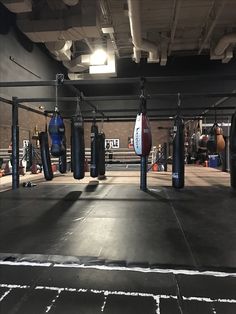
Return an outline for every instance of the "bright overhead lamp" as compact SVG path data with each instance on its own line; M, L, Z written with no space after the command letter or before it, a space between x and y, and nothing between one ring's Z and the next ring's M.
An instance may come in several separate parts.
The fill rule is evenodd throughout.
M106 63L107 59L107 54L105 50L101 49L97 49L97 51L96 49L92 55L91 53L90 60L90 65L104 65Z

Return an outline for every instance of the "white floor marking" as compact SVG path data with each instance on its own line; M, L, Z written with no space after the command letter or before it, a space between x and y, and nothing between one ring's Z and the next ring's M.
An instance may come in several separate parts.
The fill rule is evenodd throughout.
M27 285L25 285L10 284L9 284L0 284L1 289L2 288L17 289L26 289L31 287Z
M173 269L152 268L130 267L113 266L99 265L93 265L75 264L77 263L69 264L59 264L55 263L52 267L65 267L76 268L93 269L109 271L129 271L133 272L150 273L174 274L191 275L195 276L199 275L203 276L224 277L236 277L236 273L231 273L216 271L199 271L195 270Z
M0 261L0 265L23 266L30 266L35 267L33 266L47 267L54 266L52 267L71 268L76 268L93 269L109 271L128 271L132 272L151 273L171 274L182 275L202 276L225 277L236 277L236 273L232 272L210 271L184 270L186 269L175 269L153 268L129 267L114 266L98 265L87 265L76 263L65 263L43 262L37 262L15 261Z
M47 267L52 266L52 263L48 262L41 262L43 263L37 262L20 261L0 261L0 265L4 265L19 266L32 266L30 267L38 266Z
M77 218L72 221L79 221L84 219L84 217L80 217L82 218Z
M55 298L54 298L49 306L48 305L45 313L48 313L51 309L53 305L54 305L56 301L59 297L62 290L63 289L58 289L58 292Z
M151 191L155 193L155 192L158 193L162 191L159 189L150 188L149 191Z
M104 294L104 300L103 304L101 308L101 312L103 312L106 305L108 294L106 291Z
M161 313L160 310L160 296L155 296L153 297L156 303L156 314L160 314Z
M12 291L12 288L11 288L8 290L1 296L0 301L1 303L7 295Z
M105 307L108 295L117 295L137 297L146 297L153 298L156 303L156 314L160 314L160 299L173 299L177 300L177 296L173 295L167 295L163 294L157 295L149 293L139 292L116 291L92 289L76 288L63 287L47 286L37 286L33 289L38 290L48 290L57 291L57 294L48 307L46 313L48 313L56 301L59 297L62 291L71 292L84 293L103 294L105 297L101 309L103 311ZM199 296L190 297L182 296L184 301L194 301L210 303L227 303L236 304L236 299L223 299L225 298L214 299L207 297L197 297ZM0 301L13 289L26 289L31 287L26 285L1 284L0 287L9 288L9 290L1 297Z

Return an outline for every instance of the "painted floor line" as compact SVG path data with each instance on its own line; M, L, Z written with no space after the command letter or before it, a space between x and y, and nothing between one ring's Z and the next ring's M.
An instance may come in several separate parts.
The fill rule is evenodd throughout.
M236 272L209 271L202 271L185 269L157 268L128 267L116 266L98 265L94 264L92 265L88 265L76 263L64 263L46 262L42 262L16 261L0 261L0 265L20 266L39 267L53 267L70 268L93 269L108 271L128 271L132 272L151 273L171 274L180 275L204 276L223 277L236 277Z
M59 296L60 293L64 291L66 292L89 293L98 294L102 294L105 296L113 295L117 295L139 297L149 297L154 298L157 303L159 303L160 299L177 299L177 296L173 295L159 294L155 294L142 292L138 292L116 291L106 290L100 289L102 290L96 289L73 288L67 287L45 286L37 286L33 289L38 290L48 290L57 291L58 293L54 299L52 300L56 300ZM236 299L229 299L223 298L213 299L208 297L190 296L182 296L183 300L186 301L195 301L209 303L227 303L236 304ZM3 284L0 284L0 288L1 287L12 289L26 289L31 287L27 285L25 285ZM51 305L55 302L51 301Z

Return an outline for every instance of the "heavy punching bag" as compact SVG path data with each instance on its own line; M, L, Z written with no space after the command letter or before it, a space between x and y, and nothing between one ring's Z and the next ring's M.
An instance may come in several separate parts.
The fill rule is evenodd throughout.
M65 150L65 148L63 144L63 139L65 135L65 128L63 120L59 112L55 110L54 114L49 123L49 132L51 139L52 144L51 147L51 152L52 156L57 157L62 156Z
M49 181L53 179L53 173L51 165L50 153L49 151L48 136L47 132L40 132L39 134L40 150L42 163L44 174L45 179Z
M98 134L99 150L99 164L98 168L100 170L98 171L100 176L104 176L105 174L105 134L102 132Z
M134 130L134 136L133 134L134 142L134 149L136 154L140 156L148 156L150 152L152 144L152 138L150 125L149 121L145 112L141 112L137 114Z
M84 131L82 119L79 117L74 117L72 120L71 130L72 132L72 144L71 142L72 147L72 151L73 171L73 175L75 179L83 179L85 174L84 164L85 160L85 152L84 135Z
M223 131L221 127L219 127L217 123L214 123L210 130L209 135L209 137L207 143L207 147L208 151L212 154L221 152L224 150L225 146L225 141L223 135Z
M59 158L59 172L63 174L64 173L66 173L67 169L67 156L66 143L66 139L65 136L62 142L64 147L65 148L63 153L62 154Z
M231 187L234 189L236 189L236 112L235 112L232 117L231 121L230 136L230 169Z
M98 177L99 173L98 166L99 168L99 152L98 133L98 128L94 119L92 126L91 127L91 153L90 172L90 176L94 178L97 177Z
M140 189L146 192L147 188L147 166L148 156L150 152L152 144L152 140L151 129L149 121L147 116L146 99L144 87L145 80L143 79L141 82L141 87L140 104L138 113L136 119L133 136L134 142L134 150L137 155L141 156L140 181Z
M175 188L183 188L184 186L184 123L182 119L178 114L175 119L174 128L173 149L173 155L172 176L172 186Z

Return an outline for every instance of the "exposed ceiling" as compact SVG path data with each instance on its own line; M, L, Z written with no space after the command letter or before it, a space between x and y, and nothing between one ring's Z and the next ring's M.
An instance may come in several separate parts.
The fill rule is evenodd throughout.
M0 0L6 7L17 14L17 22L18 26L26 36L35 42L45 43L51 54L65 65L71 78L98 79L105 75L89 75L89 66L84 57L92 52L97 46L109 47L110 53L117 57L115 71L105 76L129 77L138 76L158 77L176 75L176 80L159 79L147 82L147 91L150 96L148 103L151 115L168 117L173 116L177 101L177 93L188 94L183 97L182 105L185 115L199 114L208 108L215 105L234 107L234 98L217 97L208 96L213 93L230 93L236 89L233 79L219 78L222 74L233 74L236 69L236 64L233 55L236 42L236 0L39 0ZM122 84L110 84L109 88L104 84L91 85L88 81L76 87L88 97L97 96L112 96L108 98L89 99L99 110L103 110L105 115L111 117L125 117L130 118L134 116L138 101L123 95L138 96L140 92L138 83L130 82ZM88 107L84 106L84 113L89 117ZM158 93L165 94L176 94L171 96L157 96ZM234 110L223 111L227 116ZM202 79L200 74L208 75L208 78ZM189 80L185 75L190 75L195 78ZM200 97L195 94L199 93L206 95ZM214 76L219 77L214 81Z

